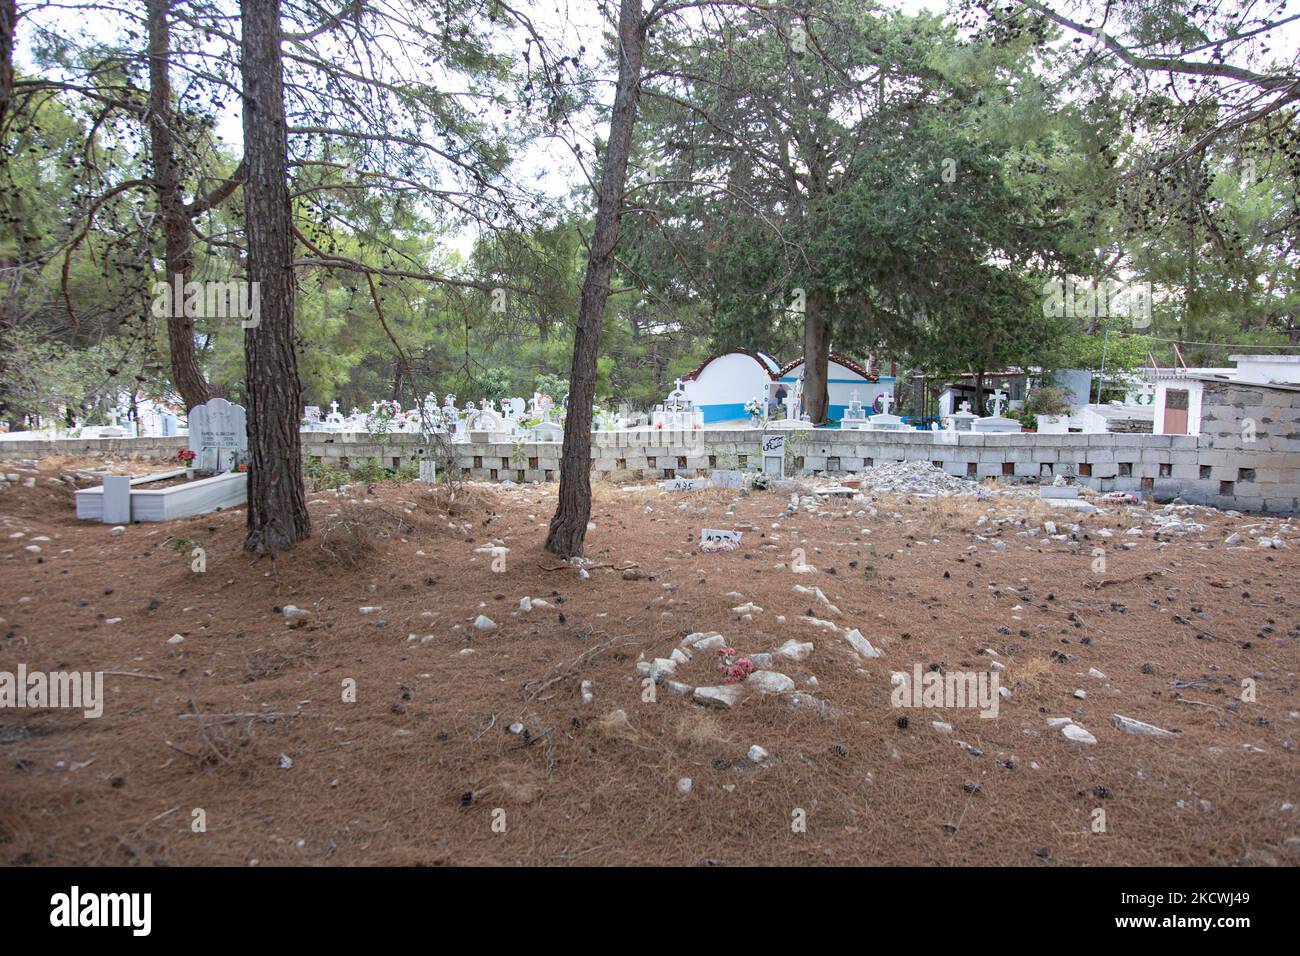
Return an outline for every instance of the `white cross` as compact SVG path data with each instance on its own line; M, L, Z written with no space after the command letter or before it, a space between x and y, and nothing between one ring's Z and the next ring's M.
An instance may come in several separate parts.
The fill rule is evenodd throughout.
M882 414L889 414L889 409L893 404L892 392L887 391L880 394L878 397L882 407Z
M331 402L330 406L332 415L338 415L339 404L336 400Z
M959 407L959 412L969 414L971 411L971 403L967 400L963 400Z
M855 388L851 393L851 398L853 403L859 403L859 391Z
M1007 394L998 388L991 394L994 410L994 416L1000 417L1003 403L1007 398Z

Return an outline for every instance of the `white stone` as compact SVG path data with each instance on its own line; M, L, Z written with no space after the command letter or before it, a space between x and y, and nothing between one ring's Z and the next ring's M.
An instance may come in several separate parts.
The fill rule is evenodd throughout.
M743 695L743 687L738 683L708 687L697 687L693 694L693 700L702 705L718 707L724 709L731 709L737 704Z
M812 642L801 643L794 639L790 639L773 653L777 656L793 661L804 661L814 652L815 646Z
M1097 741L1093 735L1081 726L1072 722L1062 726L1061 731L1063 736L1072 741L1090 745L1095 744Z
M791 678L784 674L774 671L759 670L751 673L745 680L745 685L756 689L763 693L784 693L794 690L795 684Z
M867 641L856 628L848 630L845 634L845 638L860 655L868 659L881 657L882 655L880 651L872 646L868 640Z
M165 642L170 645L178 645L184 642L185 638L180 634L174 634Z
M748 751L748 758L755 763L762 763L768 759L769 753L765 749L758 745L752 745Z
M1117 714L1112 718L1116 727L1123 732L1134 735L1162 737L1173 737L1174 733L1153 725Z
M485 615L480 614L475 620L473 626L480 631L490 631L495 630L497 625L490 618Z
M805 615L800 617L802 621L817 628L835 633L839 632L839 627L832 622Z
M688 777L682 777L676 783L676 789L678 793L684 796L688 795L692 792L693 783L692 779Z
M676 662L668 658L656 658L650 666L648 673L652 680L657 684L662 682L666 677L675 675L676 666Z
M691 645L694 650L701 651L713 650L723 648L727 646L726 640L720 635L715 634L704 638Z
M944 734L948 734L952 733L953 729L952 725L942 721L937 720L933 720L931 724L932 728L937 732Z
M529 597L525 596L520 601L519 606L519 610L523 612L530 612L533 608L533 602Z

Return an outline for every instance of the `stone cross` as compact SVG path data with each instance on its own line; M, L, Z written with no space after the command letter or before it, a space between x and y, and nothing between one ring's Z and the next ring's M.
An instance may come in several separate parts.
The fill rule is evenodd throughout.
M1007 394L998 388L991 395L995 417L1001 417L1002 406L1007 398Z
M878 398L881 404L882 413L887 415L891 406L893 405L893 398L891 392L886 391L880 394Z
M971 411L971 403L967 400L963 400L958 408L960 412L969 414Z
M332 416L339 414L339 405L336 400L331 402L330 407Z
M790 420L795 420L798 416L798 410L799 398L792 390L786 394L785 402L787 409L786 417Z

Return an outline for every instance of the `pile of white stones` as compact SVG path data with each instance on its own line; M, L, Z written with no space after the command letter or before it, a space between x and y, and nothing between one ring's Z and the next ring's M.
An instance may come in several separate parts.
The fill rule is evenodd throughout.
M858 476L864 491L945 496L980 496L982 492L981 486L976 482L949 474L927 462L921 461L906 461L876 465L867 469Z
M742 655L748 658L756 668L743 682L694 687L674 679L679 666L689 663L696 654L714 654L729 644L719 632L694 632L686 636L668 657L638 662L636 668L639 674L652 680L678 696L688 697L696 704L732 710L747 693L775 694L782 696L791 707L825 713L828 704L809 692L797 690L795 680L776 668L786 663L805 661L814 651L814 643L788 640L773 652ZM816 687L815 678L807 677L804 683Z

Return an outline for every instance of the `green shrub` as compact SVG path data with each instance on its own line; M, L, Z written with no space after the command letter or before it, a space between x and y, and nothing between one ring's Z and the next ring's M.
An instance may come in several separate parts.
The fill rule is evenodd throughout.
M328 464L323 460L318 461L308 457L304 463L303 470L304 478L312 491L330 490L338 488L348 482L348 475L346 471L338 467Z
M386 469L374 458L367 458L365 461L353 467L350 472L350 480L366 484L373 484L381 482L390 477L390 472Z

